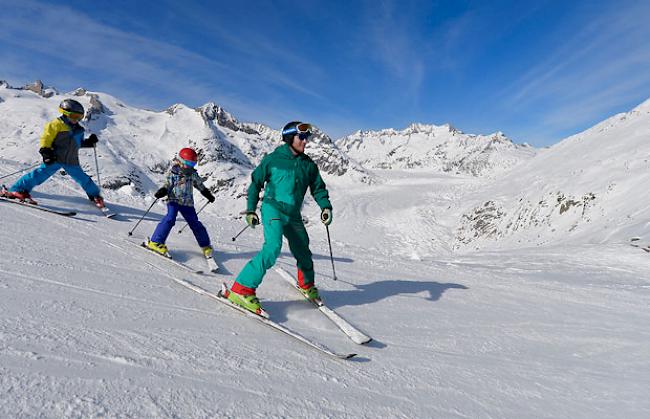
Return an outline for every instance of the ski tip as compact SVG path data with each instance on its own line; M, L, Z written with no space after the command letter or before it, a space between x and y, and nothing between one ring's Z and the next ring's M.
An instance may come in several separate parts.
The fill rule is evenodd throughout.
M349 354L344 354L337 356L340 358L345 360L350 359L358 355L355 353L351 353Z

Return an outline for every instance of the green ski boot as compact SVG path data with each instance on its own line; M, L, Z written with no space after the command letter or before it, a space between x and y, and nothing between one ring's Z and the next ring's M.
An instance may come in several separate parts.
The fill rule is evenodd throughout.
M268 314L263 310L259 301L259 300L255 294L247 295L242 295L235 292L229 289L227 289L224 296L232 303L239 306L260 316L268 318Z
M320 297L318 289L312 283L312 286L306 289L301 287L297 287L307 299L313 301L320 301Z

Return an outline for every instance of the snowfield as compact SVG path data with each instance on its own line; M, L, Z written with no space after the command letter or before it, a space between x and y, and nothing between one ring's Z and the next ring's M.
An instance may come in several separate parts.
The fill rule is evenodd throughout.
M523 193L507 175L480 177L425 168L390 170L359 168L353 160L344 164L354 173L325 175L335 211L330 229L337 281L333 280L326 233L312 199L304 208L320 290L329 306L375 340L366 345L355 345L271 270L257 293L272 319L336 351L359 353L348 361L330 358L229 308L177 284L172 278L183 279L213 292L236 275L263 244L262 228L248 229L234 242L231 238L245 226L238 213L244 206L244 198L236 194L246 182L248 163L228 165L209 158L201 169L238 176L200 215L212 238L220 274L194 275L134 246L150 234L166 209L158 202L130 238L127 234L150 205L158 174L139 167L132 161L156 163L170 156L182 141L175 137L151 152L125 133L144 132L146 125L130 128L121 122L111 129L124 139L100 131L100 166L115 180L122 170L137 172L141 182L104 190L108 206L119 214L111 221L86 202L81 188L59 173L32 193L42 206L77 209L77 217L66 218L0 201L0 417L242 418L647 418L650 414L650 254L630 245L631 236L641 237L636 243L650 244L650 198L636 182L623 183L623 172L613 172L630 191L617 193L617 202L636 196L632 211L621 215L608 236L602 231L613 222L613 205L602 203L606 217L592 217L563 236L549 230L563 226L552 217L552 227L476 239L480 246L456 246L463 215L503 182L501 207L509 210ZM0 177L37 160L38 126L53 115L29 116L37 97L26 109L0 113ZM168 241L173 256L191 266L206 269L191 232L176 233L184 224L180 218ZM641 160L650 156L640 139L650 127L637 121L614 132L618 136L634 128L635 153ZM278 265L294 273L294 263L286 245ZM14 103L12 90L0 88L0 110ZM536 159L553 151L552 147L522 164L540 168L530 175L544 176ZM93 174L93 151L82 150L83 167ZM259 153L267 144L253 133L256 142ZM183 117L193 123L192 111L182 110ZM126 141L132 141L131 160L126 154ZM242 153L252 164L260 156ZM548 177L557 187L562 174ZM215 131L204 132L210 145ZM236 142L245 143L245 134L238 133ZM359 181L366 175L379 181ZM204 202L197 193L197 207Z

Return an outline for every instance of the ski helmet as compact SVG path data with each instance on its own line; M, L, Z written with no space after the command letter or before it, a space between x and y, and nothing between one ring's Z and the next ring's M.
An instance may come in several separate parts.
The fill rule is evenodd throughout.
M178 156L181 162L187 166L192 167L196 166L197 160L197 155L196 151L191 148L184 148L179 151L179 152Z
M298 121L292 121L285 125L282 131L282 140L286 143L291 144L292 140L295 135L299 135L301 139L305 139L312 135L312 128L311 124L305 123Z
M74 114L83 116L85 112L82 104L75 100L71 99L64 99L59 106L59 112L67 116Z

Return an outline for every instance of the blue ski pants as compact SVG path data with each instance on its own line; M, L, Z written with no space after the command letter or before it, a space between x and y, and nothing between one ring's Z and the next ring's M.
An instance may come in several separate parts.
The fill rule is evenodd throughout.
M175 224L178 211L184 217L192 231L200 247L204 247L210 245L210 239L206 229L202 223L198 219L195 208L192 206L184 206L180 205L176 202L167 202L167 213L159 223L156 228L150 240L157 243L165 243L171 230Z
M55 162L49 165L43 164L34 170L24 175L15 182L8 190L15 192L25 192L30 193L32 189L44 182L60 169L64 170L83 188L87 195L94 197L100 195L100 189L86 173L82 169L79 165L66 165Z

